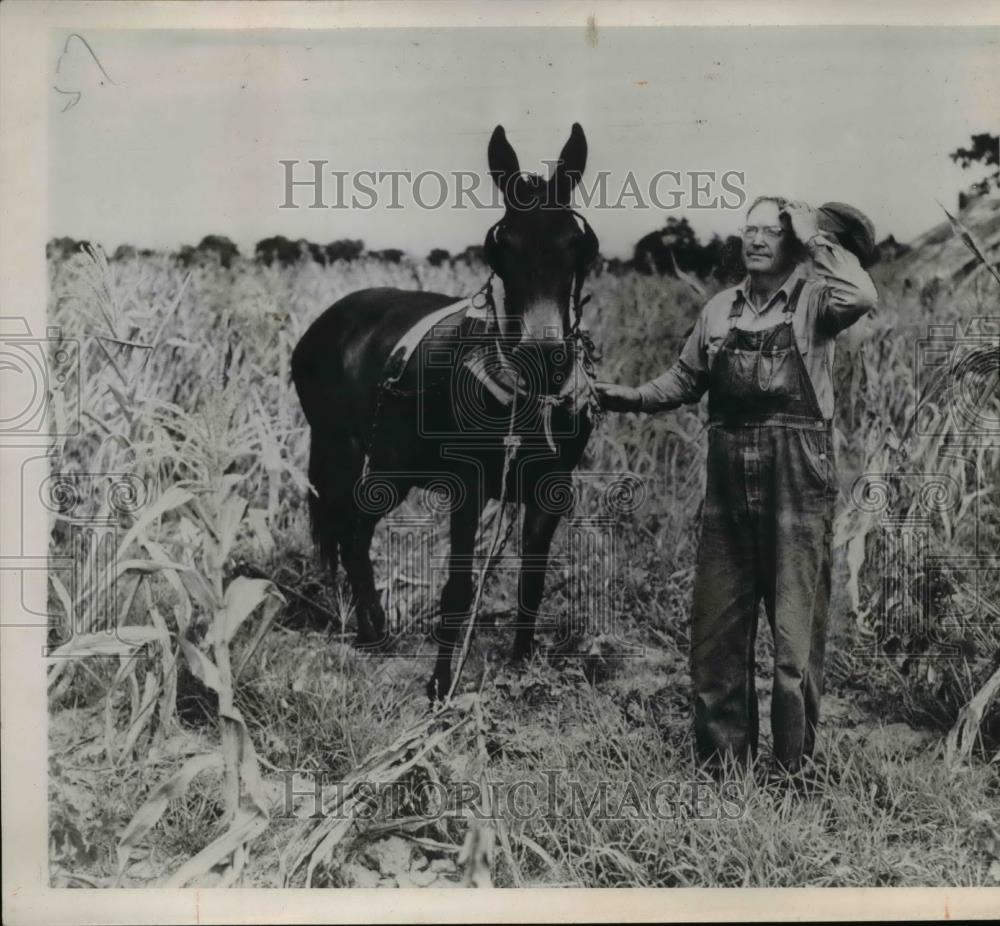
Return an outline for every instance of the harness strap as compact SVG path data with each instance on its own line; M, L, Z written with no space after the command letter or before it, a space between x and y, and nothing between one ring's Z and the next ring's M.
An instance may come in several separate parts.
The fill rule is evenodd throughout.
M490 353L485 351L477 353L468 359L463 364L476 379L504 406L510 405L518 391L518 383L517 374L497 345L495 352L495 359L498 370L511 380L512 385L499 382L491 370L487 368L490 363Z
M458 312L472 305L471 299L466 298L438 309L424 317L411 327L397 342L386 361L380 386L389 387L395 384L401 377L411 356L425 336L437 325Z
M401 394L395 387L401 378L411 357L421 342L436 326L454 317L455 334L459 331L463 321L485 321L488 330L499 332L500 324L492 294L493 272L482 289L471 297L462 299L436 310L418 321L399 338L385 364L379 386L379 395L386 391ZM504 353L498 339L491 350L478 351L461 363L500 405L507 407L515 405L518 395L527 395L519 373ZM592 341L588 333L581 327L583 306L590 300L590 296L580 297L585 274L578 269L572 281L572 312L574 317L566 339L577 345L575 364L587 388L587 400L582 406L583 411L599 412L600 405L593 383ZM540 406L546 440L554 453L556 449L551 429L553 407L570 404L575 413L581 410L568 390L572 377L558 395L543 395L535 397ZM586 228L586 233L596 241L596 237L583 217L574 212Z

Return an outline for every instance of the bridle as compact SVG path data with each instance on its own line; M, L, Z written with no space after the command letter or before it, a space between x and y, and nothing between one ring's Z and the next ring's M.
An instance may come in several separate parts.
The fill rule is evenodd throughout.
M570 340L578 340L582 318L583 307L590 301L590 296L582 296L582 289L588 269L598 255L600 241L584 216L572 209L567 209L577 222L583 236L575 262L571 284L570 327L564 336ZM492 324L499 330L499 319L493 297L492 282L497 273L498 253L500 246L500 236L508 219L505 215L488 230L484 245L484 259L492 272L481 290L472 297L477 308L485 308L490 312ZM484 298L476 302L481 293Z
M532 399L540 405L544 435L550 448L556 452L551 423L553 409L560 406L571 406L571 414L588 414L595 424L604 416L595 386L595 345L588 331L582 327L582 310L592 297L581 295L587 269L597 255L599 244L596 235L584 217L570 210L581 224L584 237L580 254L577 258L571 283L571 325L563 340L571 344L574 364L586 389L586 402L577 403L578 396L568 393L534 395ZM488 371L482 351L465 360L463 365L500 404L510 408L510 424L505 444L508 449L506 468L521 438L513 432L519 398L526 398L530 394L521 384L520 374L503 350L500 321L493 292L493 281L497 274L487 248L487 262L491 269L487 281L468 300L473 312L487 314L487 336L492 335L494 358L497 362L494 372ZM376 436L384 397L388 395L405 396L424 393L423 388L413 391L400 388L392 378L383 378L378 387L362 477L366 479L372 467L371 448L375 447ZM502 220L489 229L486 240L497 245L496 235L502 225Z
M571 284L570 325L563 339L572 345L574 362L587 388L587 400L584 406L595 418L600 415L600 405L594 385L596 373L594 363L595 345L588 331L582 327L583 309L592 296L581 294L587 271L598 254L599 244L596 234L584 217L574 210L569 210L579 224L583 236L575 263ZM519 375L507 356L500 334L502 330L493 291L493 282L497 274L497 252L506 216L491 227L487 233L483 254L491 271L485 283L470 299L473 309L487 314L488 331L495 334L495 356L504 381L499 383L495 377L477 376L486 388L504 404L511 404L516 395L526 395L519 385ZM547 440L554 450L549 423L553 407L573 403L572 394L534 396L535 401L541 402Z

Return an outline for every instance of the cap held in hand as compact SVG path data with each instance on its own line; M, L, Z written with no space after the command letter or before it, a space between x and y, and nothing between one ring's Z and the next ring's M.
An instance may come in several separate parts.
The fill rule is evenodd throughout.
M866 215L851 205L837 202L828 202L819 207L817 223L820 230L835 237L842 247L854 254L865 269L874 263L877 257L874 225Z

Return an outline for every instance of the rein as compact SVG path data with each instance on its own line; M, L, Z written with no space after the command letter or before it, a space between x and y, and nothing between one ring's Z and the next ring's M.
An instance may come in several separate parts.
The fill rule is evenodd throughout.
M506 529L502 534L500 529L507 503L507 488L511 466L521 443L521 437L514 431L519 391L515 380L510 399L510 410L507 433L504 440L505 451L502 471L498 513L490 549L479 571L475 593L457 666L449 689L443 703L449 703L456 690L468 657L471 639L479 616L486 579L506 545L517 521L516 514L510 518ZM590 398L588 406L595 417L602 415L596 391L593 384L593 342L589 335L581 329L582 308L590 299L589 295L581 299L582 279L581 275L574 280L572 309L574 320L567 338L578 346L575 356L578 369L583 374ZM489 310L495 330L500 331L499 319L493 295L492 281L495 275L492 271L481 289L470 300L474 308ZM543 419L546 438L551 449L557 452L551 431L551 413L554 406L573 400L571 396L545 396L537 397L543 404ZM505 359L498 339L495 344L498 357ZM488 389L489 384L482 380Z

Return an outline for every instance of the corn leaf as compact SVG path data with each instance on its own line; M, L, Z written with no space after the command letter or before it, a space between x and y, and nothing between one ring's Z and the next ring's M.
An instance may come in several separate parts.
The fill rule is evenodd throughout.
M49 658L96 656L130 656L139 648L158 639L161 633L154 627L126 625L115 628L114 634L103 632L77 635L54 651Z
M131 544L152 522L165 513L189 502L194 496L187 490L175 485L167 488L165 492L145 509L135 523L122 540L119 549L123 554Z
M955 235L960 238L968 248L986 268L1000 284L1000 272L988 259L978 242L969 229L965 226L943 206L939 204L947 217Z
M224 618L222 624L222 640L217 642L228 644L248 617L261 605L266 605L264 621L269 624L278 609L284 604L284 599L269 580L243 577L236 577L227 587L224 600Z
M162 886L169 888L182 887L194 879L203 876L242 846L259 836L267 828L268 818L253 810L240 809L230 829L186 862L172 875L165 880Z
M219 517L219 545L218 554L220 562L224 562L228 556L235 541L238 530L247 506L246 500L238 496L231 496L223 503Z
M218 669L205 653L189 641L181 639L180 644L181 650L184 655L193 675L205 685L217 693L222 691L223 685Z
M192 600L208 613L213 613L218 609L219 603L215 592L211 586L201 574L193 570L175 572L183 586Z
M158 785L150 794L131 820L122 834L118 844L119 882L128 862L130 848L134 847L159 820L167 808L169 801L182 795L196 776L207 770L222 770L223 760L221 754L213 752L196 756L190 759L172 776Z

